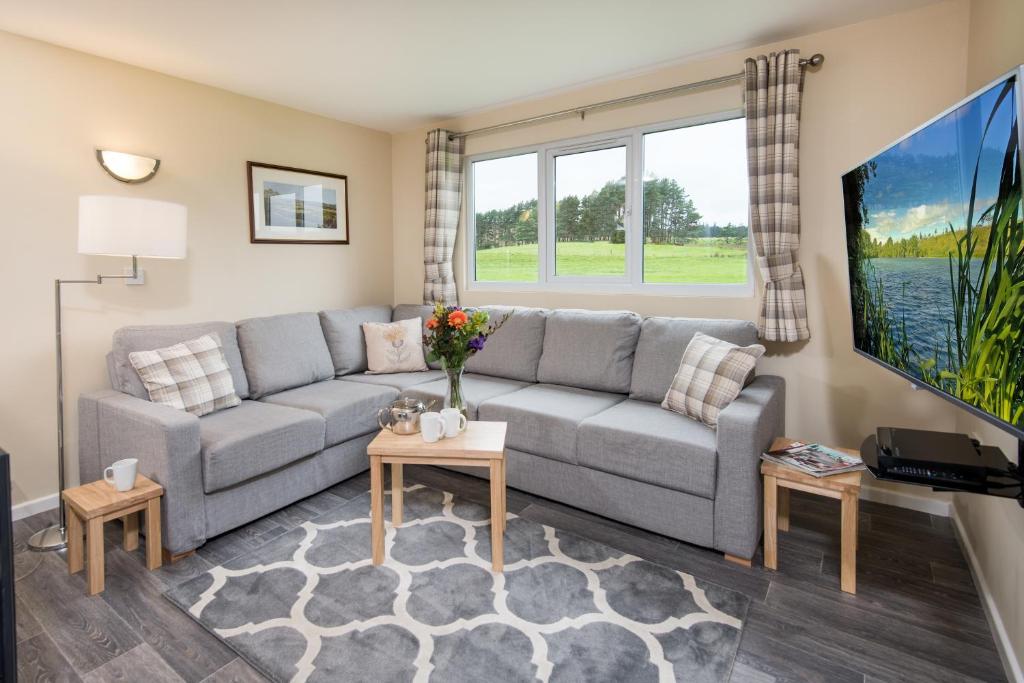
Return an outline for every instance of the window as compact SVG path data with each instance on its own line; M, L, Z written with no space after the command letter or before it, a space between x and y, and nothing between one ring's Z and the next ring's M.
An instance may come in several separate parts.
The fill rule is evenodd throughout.
M473 162L471 175L474 221L475 257L475 279L480 282L536 282L538 278L538 214L537 153L529 153Z
M745 123L737 111L698 120L638 128L613 134L535 146L527 149L471 157L468 177L469 271L474 276L469 288L563 288L598 291L637 291L747 295L751 292L747 227L748 203Z

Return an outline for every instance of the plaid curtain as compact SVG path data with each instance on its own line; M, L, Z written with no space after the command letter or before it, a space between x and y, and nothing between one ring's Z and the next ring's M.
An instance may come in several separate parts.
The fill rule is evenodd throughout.
M424 303L431 304L441 302L447 305L458 304L452 261L460 214L462 187L463 159L463 138L450 139L450 131L438 129L428 133L426 144L426 202L424 244L425 281L424 286Z
M772 341L795 341L809 338L804 280L798 260L799 238L799 124L803 79L798 49L745 60L745 90L750 201L750 226L764 287L758 328L760 338Z

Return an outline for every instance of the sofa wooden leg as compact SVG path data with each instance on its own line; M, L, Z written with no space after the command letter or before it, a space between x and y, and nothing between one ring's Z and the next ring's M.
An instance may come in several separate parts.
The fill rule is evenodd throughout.
M163 565L172 564L195 554L195 549L176 554L172 553L165 548L162 548L162 555Z
M752 558L743 558L731 555L727 553L723 557L728 561L748 568L752 567Z

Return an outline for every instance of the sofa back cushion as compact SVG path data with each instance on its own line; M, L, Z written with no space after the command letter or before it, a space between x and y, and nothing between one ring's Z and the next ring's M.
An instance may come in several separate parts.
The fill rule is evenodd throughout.
M684 351L697 331L742 347L757 343L757 331L754 323L742 320L652 317L644 319L636 350L629 393L631 399L662 403L679 367Z
M547 316L542 354L539 362L537 381L542 383L557 384L608 392L627 393L630 387L634 354L641 327L641 318L636 313L625 311L593 311L564 309L550 311Z
M367 371L367 360L365 340L361 325L365 322L387 323L392 321L392 306L365 306L346 310L320 311L319 316L320 323L334 366L334 374L338 376Z
M237 323L238 341L252 398L257 399L266 395L332 378L334 374L334 366L316 313L294 313L243 320Z
M425 304L399 304L394 307L392 314L391 321L395 322L415 318L421 318L423 325L423 334L427 334L426 323L433 315L434 306ZM442 366L439 361L429 361L428 366L432 369L438 369ZM424 346L424 353L426 356L427 350Z
M465 367L469 372L528 382L536 382L539 362L543 351L547 311L543 309L499 306L479 307L490 314L492 324L509 314L504 323L487 341L483 350L470 357Z
M215 334L219 339L231 376L235 391L239 398L249 398L250 390L239 347L235 324L230 322L205 322L177 325L155 325L122 327L114 332L111 353L107 360L112 388L142 399L148 399L148 393L128 357L132 351L149 351L170 346L208 334Z

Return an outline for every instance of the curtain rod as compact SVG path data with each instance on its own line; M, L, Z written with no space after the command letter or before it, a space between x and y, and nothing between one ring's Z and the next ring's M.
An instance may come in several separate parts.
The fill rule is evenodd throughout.
M714 78L653 91L566 109L513 121L461 132L449 134L449 139L463 138L536 123L553 119L578 115L582 117L586 112L669 96L689 91L720 85L745 78L745 71ZM817 53L808 58L799 60L801 68L818 67L826 60L821 53Z

